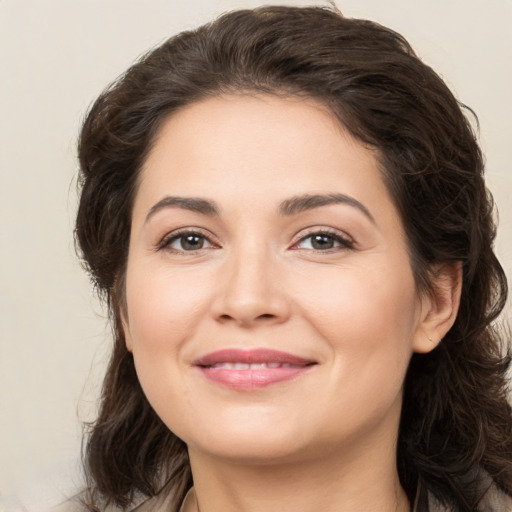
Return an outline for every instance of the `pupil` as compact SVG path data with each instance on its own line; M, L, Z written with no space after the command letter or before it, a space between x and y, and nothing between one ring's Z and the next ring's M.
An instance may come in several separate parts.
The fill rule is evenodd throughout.
M315 235L313 238L312 242L312 246L316 249L328 249L333 247L333 240L330 236L324 235Z
M200 237L196 235L189 235L182 238L182 248L185 250L194 250L201 249L203 246L203 239Z

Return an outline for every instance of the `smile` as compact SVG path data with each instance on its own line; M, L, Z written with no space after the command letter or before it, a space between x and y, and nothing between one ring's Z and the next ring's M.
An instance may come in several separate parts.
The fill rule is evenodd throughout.
M208 354L194 361L193 366L199 369L202 375L215 384L237 390L249 391L256 390L296 378L306 373L317 363L313 360L307 359L283 352L266 349L245 350L229 349Z
M222 369L247 370L256 370L270 368L268 369L283 368L293 368L298 366L296 365L281 363L274 362L268 363L243 363L237 362L235 363L220 363L209 366L207 368L217 369L221 368Z

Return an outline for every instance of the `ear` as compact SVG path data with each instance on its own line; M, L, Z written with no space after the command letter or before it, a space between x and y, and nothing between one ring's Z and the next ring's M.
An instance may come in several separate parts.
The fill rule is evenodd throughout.
M124 280L117 280L111 290L111 301L114 307L116 327L119 336L123 336L127 350L132 353L133 349L133 344L128 321L128 315Z
M126 347L129 352L133 352L133 342L127 318L127 313L125 308L122 304L116 312L116 322L117 326L116 328L118 332L117 336L122 336Z
M126 319L126 315L122 312L120 316L120 319L123 332L125 341L126 349L127 347L128 352L132 352L133 350L133 341L131 335L131 334L128 323Z
M413 351L419 353L427 353L434 349L454 324L459 308L462 285L462 262L457 262L439 265L433 269L432 275L431 288L421 299L421 310L419 322L413 342Z

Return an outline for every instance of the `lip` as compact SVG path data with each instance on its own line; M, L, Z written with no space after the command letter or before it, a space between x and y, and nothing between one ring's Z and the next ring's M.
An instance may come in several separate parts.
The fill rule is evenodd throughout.
M317 362L313 360L304 358L285 352L268 349L254 349L250 350L232 349L226 349L207 354L192 362L192 366L197 368L207 379L219 385L233 389L247 391L260 389L296 378L308 372Z

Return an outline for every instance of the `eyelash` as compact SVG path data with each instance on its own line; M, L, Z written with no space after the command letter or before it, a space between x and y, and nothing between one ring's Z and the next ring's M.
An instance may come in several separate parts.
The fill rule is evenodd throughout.
M314 229L300 236L299 240L293 244L292 249L297 250L313 250L320 253L330 253L342 250L348 250L353 249L355 245L353 240L346 236L341 235L338 231L333 231L323 228L321 229ZM323 250L319 249L304 249L297 246L307 240L316 236L325 237L330 239L339 244L339 246Z
M208 235L200 230L196 229L187 229L180 230L167 235L160 242L157 247L158 250L168 250L175 253L191 253L196 252L204 249L202 248L188 251L186 250L175 249L170 247L172 243L179 240L184 238L194 236L206 240L210 245L214 247L218 247L218 244L212 241L211 235Z
M210 248L218 248L219 244L215 243L212 239L211 235L208 235L201 231L196 229L183 229L165 236L157 246L157 250L167 250L176 253L193 253L202 250L206 250ZM301 236L297 242L293 243L291 250L304 250L308 251L312 250L321 253L329 253L341 250L346 250L353 249L355 244L352 240L339 234L340 233L325 229L313 230ZM188 250L170 248L171 244L183 238L193 236L206 240L211 247ZM298 247L298 245L315 236L321 236L331 239L340 246L329 248L324 250L320 249L306 249Z

